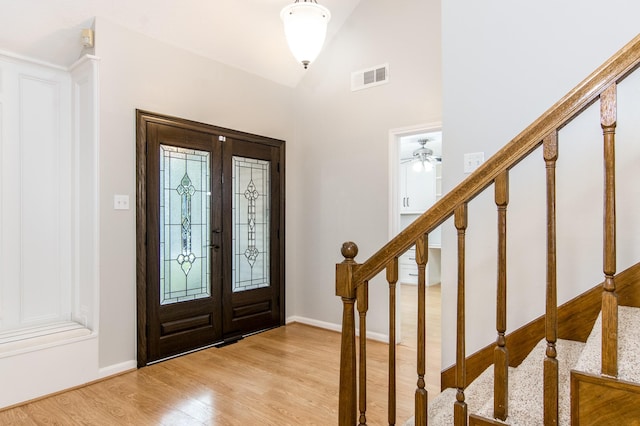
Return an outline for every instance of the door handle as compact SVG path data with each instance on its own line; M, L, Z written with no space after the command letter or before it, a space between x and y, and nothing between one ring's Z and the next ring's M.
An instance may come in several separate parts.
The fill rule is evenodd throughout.
M217 228L213 230L212 231L212 239L219 239L219 235L221 234L221 229ZM215 250L216 250L220 249L220 245L216 243L213 244L209 246Z

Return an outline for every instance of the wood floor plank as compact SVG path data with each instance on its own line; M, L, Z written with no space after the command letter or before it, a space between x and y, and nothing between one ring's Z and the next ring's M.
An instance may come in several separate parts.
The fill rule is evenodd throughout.
M249 337L229 346L203 350L162 362L83 387L0 412L0 425L202 425L243 426L249 424L269 426L310 425L325 426L337 423L340 334L300 324L292 324ZM368 407L367 418L369 424L387 424L387 363L388 345L368 340ZM408 336L412 329L409 323L405 341L397 347L397 380L398 384L397 423L401 424L413 414L413 396L416 385L416 350ZM428 359L433 358L433 363L427 366L427 388L432 399L439 391L440 349L439 331L427 329ZM409 312L416 298L408 290L403 298ZM439 324L439 312L432 324Z
M29 420L29 414L25 412L23 407L18 407L8 410L0 411L0 424L5 425L21 425L28 424Z

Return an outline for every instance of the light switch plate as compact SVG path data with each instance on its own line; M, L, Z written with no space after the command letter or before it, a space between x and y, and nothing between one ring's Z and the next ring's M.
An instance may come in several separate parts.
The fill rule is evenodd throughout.
M129 210L129 195L120 195L116 194L115 196L114 194L114 209L117 210Z
M464 173L471 173L481 165L484 161L484 152L478 152L474 153L464 153Z

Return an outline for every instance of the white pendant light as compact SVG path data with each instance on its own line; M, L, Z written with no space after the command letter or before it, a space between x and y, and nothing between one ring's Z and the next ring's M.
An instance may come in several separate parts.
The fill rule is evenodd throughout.
M316 0L296 0L294 3L283 8L280 14L284 24L285 35L290 49L297 60L302 63L305 69L314 61L320 52L326 36L327 25L330 19L330 11L325 7L317 4Z

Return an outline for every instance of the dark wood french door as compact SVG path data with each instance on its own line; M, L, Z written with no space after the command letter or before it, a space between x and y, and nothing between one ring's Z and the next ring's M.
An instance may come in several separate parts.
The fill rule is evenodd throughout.
M277 140L150 113L137 111L138 195L137 201L138 249L138 366L283 324L284 320L284 248L283 175L284 143Z

